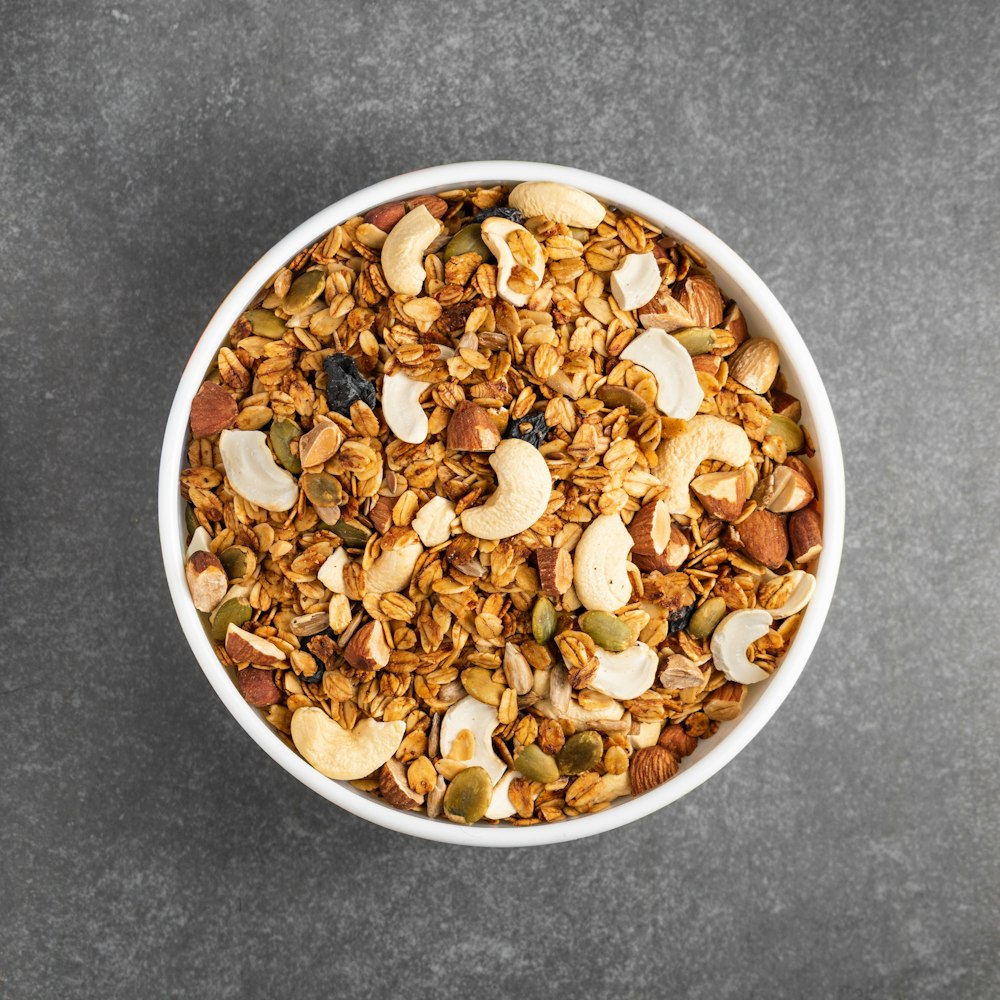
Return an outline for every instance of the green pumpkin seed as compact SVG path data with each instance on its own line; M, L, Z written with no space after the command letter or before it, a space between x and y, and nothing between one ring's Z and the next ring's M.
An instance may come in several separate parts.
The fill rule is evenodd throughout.
M494 681L489 670L481 667L473 667L463 671L461 675L461 682L467 693L483 703L499 707L505 690L505 686Z
M484 262L494 262L495 258L482 239L480 224L476 223L466 226L457 232L446 245L443 258L445 263L452 257L471 252L479 254Z
M290 315L294 315L301 312L314 302L322 293L325 287L325 274L319 270L309 270L298 276L292 283L282 305L284 311Z
M532 613L532 630L535 641L541 644L548 642L556 633L558 626L558 616L552 603L545 596L540 596L536 601Z
M214 641L224 643L229 624L232 623L241 627L249 621L252 615L253 611L248 601L239 597L234 597L224 602L215 612L211 626L211 634Z
M193 535L200 525L197 519L193 506L186 504L184 513L186 530L189 536Z
M256 309L247 312L244 317L251 325L254 335L263 337L267 339L278 340L282 338L287 331L284 321L279 319L272 310Z
M780 414L774 414L766 430L766 434L779 436L784 440L788 454L797 452L804 447L804 434L800 426L788 417Z
M727 612L725 600L721 597L712 597L699 606L692 615L688 623L687 632L695 639L704 640L712 634Z
M339 480L326 472L305 474L300 477L299 484L306 496L314 506L327 508L339 506L343 498L343 489Z
M692 356L706 354L717 346L717 339L713 330L701 327L694 327L675 332L673 336Z
M443 803L445 816L451 821L468 825L475 823L484 816L490 804L493 788L488 774L482 767L469 767L458 773L449 784L444 796Z
M609 651L622 651L633 644L632 634L627 625L615 616L603 611L589 611L580 617L580 628L593 639L596 644Z
M603 740L598 732L590 731L584 731L575 734L569 738L557 755L556 760L561 774L570 775L581 774L594 768L603 756Z
M514 759L515 769L530 780L546 784L557 780L559 776L559 770L555 758L545 753L538 745L533 743L523 748Z
M270 443L278 460L286 470L296 475L302 473L302 466L297 454L291 451L291 442L302 435L302 430L295 421L285 418L281 418L272 423L269 433Z
M355 522L341 520L329 527L343 542L346 549L364 549L372 533Z
M256 568L256 556L250 549L244 546L235 545L228 547L219 553L219 558L223 565L230 581L244 578Z

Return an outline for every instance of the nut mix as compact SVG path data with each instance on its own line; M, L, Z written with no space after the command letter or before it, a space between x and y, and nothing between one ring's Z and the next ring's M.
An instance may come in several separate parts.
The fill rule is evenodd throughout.
M279 271L240 318L192 404L189 465L180 476L190 534L186 579L223 664L234 669L239 692L318 770L381 797L392 806L468 824L479 820L534 824L592 812L669 780L700 741L740 713L747 686L769 677L794 634L816 582L807 569L822 549L820 509L799 402L784 389L777 344L749 333L738 304L726 299L698 254L644 220L559 183L446 191L379 206L338 226Z

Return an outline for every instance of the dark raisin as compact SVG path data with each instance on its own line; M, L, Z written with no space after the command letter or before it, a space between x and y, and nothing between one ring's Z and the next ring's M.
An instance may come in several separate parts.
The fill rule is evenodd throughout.
M322 681L323 678L326 671L323 666L318 666L316 672L310 676L301 678L307 683L312 684L317 684Z
M551 430L542 411L533 411L519 420L510 422L504 435L506 439L517 438L525 440L537 448L545 441Z
M515 208L504 206L481 211L473 217L473 221L477 223L481 223L486 219L492 217L497 217L506 219L520 225L524 224L525 219L522 213Z
M327 378L326 394L329 408L346 417L350 417L350 408L353 403L360 400L374 410L376 405L376 393L374 385L360 374L355 360L347 354L339 353L324 359L324 367Z
M669 630L670 635L685 630L695 609L695 603L689 605L670 612L668 616Z

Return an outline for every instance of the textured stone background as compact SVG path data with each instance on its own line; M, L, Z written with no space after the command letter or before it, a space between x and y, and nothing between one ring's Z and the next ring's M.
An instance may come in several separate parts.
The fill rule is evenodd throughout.
M0 660L0 997L508 996L995 997L1000 989L997 765L1000 742L996 406L1000 127L1000 20L995 2L866 2L534 3L128 2L3 0L0 40L0 501ZM766 279L798 323L826 380L840 423L849 478L849 531L838 595L812 663L775 720L730 767L675 806L619 832L562 847L483 854L408 840L348 816L297 784L255 748L214 697L186 646L167 598L156 537L154 490L159 441L176 380L201 327L250 261L317 208L373 180L436 162L487 157L541 159L607 172L669 200L718 232Z

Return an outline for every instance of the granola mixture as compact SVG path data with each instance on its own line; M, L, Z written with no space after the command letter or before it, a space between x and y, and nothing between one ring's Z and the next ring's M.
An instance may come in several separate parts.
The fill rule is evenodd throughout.
M672 779L688 754L739 713L748 685L768 678L791 640L816 582L808 570L821 549L820 514L799 401L785 391L776 344L750 335L738 304L725 299L699 255L646 221L563 184L530 183L448 191L383 205L339 225L280 270L235 325L192 405L188 467L180 474L190 536L186 570L192 598L239 690L313 767L401 807L464 823L505 820L521 826L592 813Z

